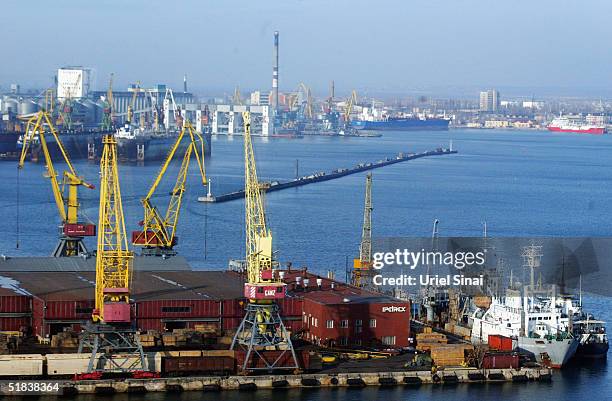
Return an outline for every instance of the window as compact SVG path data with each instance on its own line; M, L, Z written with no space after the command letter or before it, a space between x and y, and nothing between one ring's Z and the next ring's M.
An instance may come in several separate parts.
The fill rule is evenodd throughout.
M317 327L318 327L318 318L315 318L314 321L314 326Z
M332 320L327 320L326 327L329 329L333 329L334 327L334 321Z
M361 326L356 326L355 328L355 332L358 333L362 333L363 329L362 331L363 327Z
M369 327L372 328L376 328L376 319L370 319L369 323Z
M359 319L355 321L355 325L359 327L361 327L363 322L361 321L363 320Z
M341 328L348 328L348 320L341 320L340 325Z
M191 307L185 306L175 306L171 307L161 307L161 312L164 313L190 313L191 311Z
M92 314L93 310L93 308L89 307L76 307L76 314Z
M354 343L357 346L361 346L362 344L362 343L361 339L356 339Z
M347 346L348 344L348 338L346 337L341 337L340 340L340 345L343 346Z
M381 340L383 344L388 345L395 345L396 341L396 337L394 336L383 336Z

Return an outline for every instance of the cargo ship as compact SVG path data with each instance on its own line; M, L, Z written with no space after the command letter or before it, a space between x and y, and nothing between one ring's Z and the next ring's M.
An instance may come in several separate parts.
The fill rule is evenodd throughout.
M538 298L509 289L504 298L493 298L490 307L486 310L478 308L472 315L472 326L471 337L474 344L488 343L489 336L499 335L512 338L517 342L517 349L531 356L538 362L554 368L562 368L575 354L580 342L570 331L569 317L546 298Z
M581 118L559 117L553 120L547 127L549 131L556 132L602 135L606 133L606 127L602 124L593 124L585 121Z
M165 132L157 132L149 130L143 130L139 128L132 128L126 125L117 130L115 137L117 140L117 150L120 161L155 161L165 159L177 139L178 133L173 131ZM210 134L207 130L203 135L204 143L204 152L208 157L211 153L211 139ZM179 147L179 150L184 150L189 142L188 138L184 138Z
M9 155L17 153L17 143L19 136L19 132L11 131L0 131L0 157L3 155Z
M351 121L351 127L356 130L389 131L414 131L437 130L448 130L450 120L445 118L428 118L406 117L390 117L386 119L370 121L366 120L355 120Z

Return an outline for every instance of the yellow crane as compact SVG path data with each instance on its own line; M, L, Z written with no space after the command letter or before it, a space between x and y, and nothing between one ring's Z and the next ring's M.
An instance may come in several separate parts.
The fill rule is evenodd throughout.
M132 89L133 89L133 92L130 104L128 107L127 111L126 124L131 125L133 117L134 117L134 110L135 104L138 94L140 90L140 81L137 81L135 85Z
M232 341L231 349L241 348L246 351L244 362L241 368L243 372L259 370L290 369L298 369L299 367L290 337L281 319L278 306L275 301L286 297L286 286L273 269L272 234L267 225L264 204L264 192L267 186L260 183L258 179L251 136L251 121L249 112L243 112L244 137L245 177L246 260L246 269L247 277L244 287L244 295L247 299L246 313ZM277 350L281 353L271 358L265 357L265 350ZM278 362L288 358L282 356L287 353L292 353L288 362L283 364Z
M143 247L143 254L162 255L174 254L173 247L177 244L176 230L189 167L192 154L194 153L203 185L207 185L204 161L204 141L200 133L193 128L190 122L186 121L179 135L173 145L160 171L156 177L147 194L141 201L144 208L144 218L142 222L142 230L132 232L132 243L136 246ZM163 216L152 203L152 198L165 175L171 162L181 146L182 141L187 138L188 144L183 155L177 179L171 192L171 197L166 211Z
M93 321L118 322L130 322L130 313L129 296L131 261L133 257L128 248L123 212L117 165L117 142L113 135L104 135L103 140L103 150L100 162L100 196L96 266L95 308L93 314Z
M86 348L92 349L87 372L128 372L146 370L146 359L136 331L132 324L132 309L130 301L130 294L133 254L128 248L123 211L117 163L117 141L112 134L103 136L103 148L100 164L100 195L95 290L95 307L92 314L92 321L85 325L79 346L79 354ZM118 353L128 356L120 358L113 358Z
M102 122L102 127L101 125L102 130L111 130L114 124L114 115L113 111L114 107L113 92L112 88L114 75L115 74L111 73L109 81L109 86L108 88L104 106L103 111L104 116Z
M19 170L24 167L25 160L33 142L38 138L45 160L47 171L47 175L50 180L55 201L62 223L60 240L53 253L54 257L75 256L88 253L83 241L84 236L96 236L96 225L79 222L79 212L78 189L81 185L92 190L94 187L77 174L60 139L52 122L51 114L43 110L28 120L23 138L23 143L18 166ZM61 185L52 160L46 135L47 128L50 133L67 167L62 176ZM67 187L67 196L65 194Z
M366 177L366 184L364 212L363 219L362 236L360 246L360 255L359 259L354 259L354 265L351 283L358 287L371 287L371 279L372 243L371 233L372 217L372 200L371 196L372 178L372 174L368 173Z
M350 116L352 112L354 105L356 105L357 101L357 94L355 90L353 90L350 97L349 98L346 102L344 110L344 120L346 126L350 123Z

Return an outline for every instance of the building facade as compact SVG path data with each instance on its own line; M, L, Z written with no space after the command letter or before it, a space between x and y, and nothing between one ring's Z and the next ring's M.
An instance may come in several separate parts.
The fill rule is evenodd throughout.
M480 111L489 112L496 112L499 110L500 102L500 98L499 93L496 89L489 90L480 92Z

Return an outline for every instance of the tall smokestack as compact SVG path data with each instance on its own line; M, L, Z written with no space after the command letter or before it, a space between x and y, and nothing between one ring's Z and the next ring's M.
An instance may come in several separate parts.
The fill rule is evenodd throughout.
M278 81L279 59L279 32L275 30L274 35L274 59L273 72L272 89L273 95L272 108L275 115L278 113Z
M187 78L185 73L184 76L184 86L183 90L185 94L186 93L188 92L187 85Z

